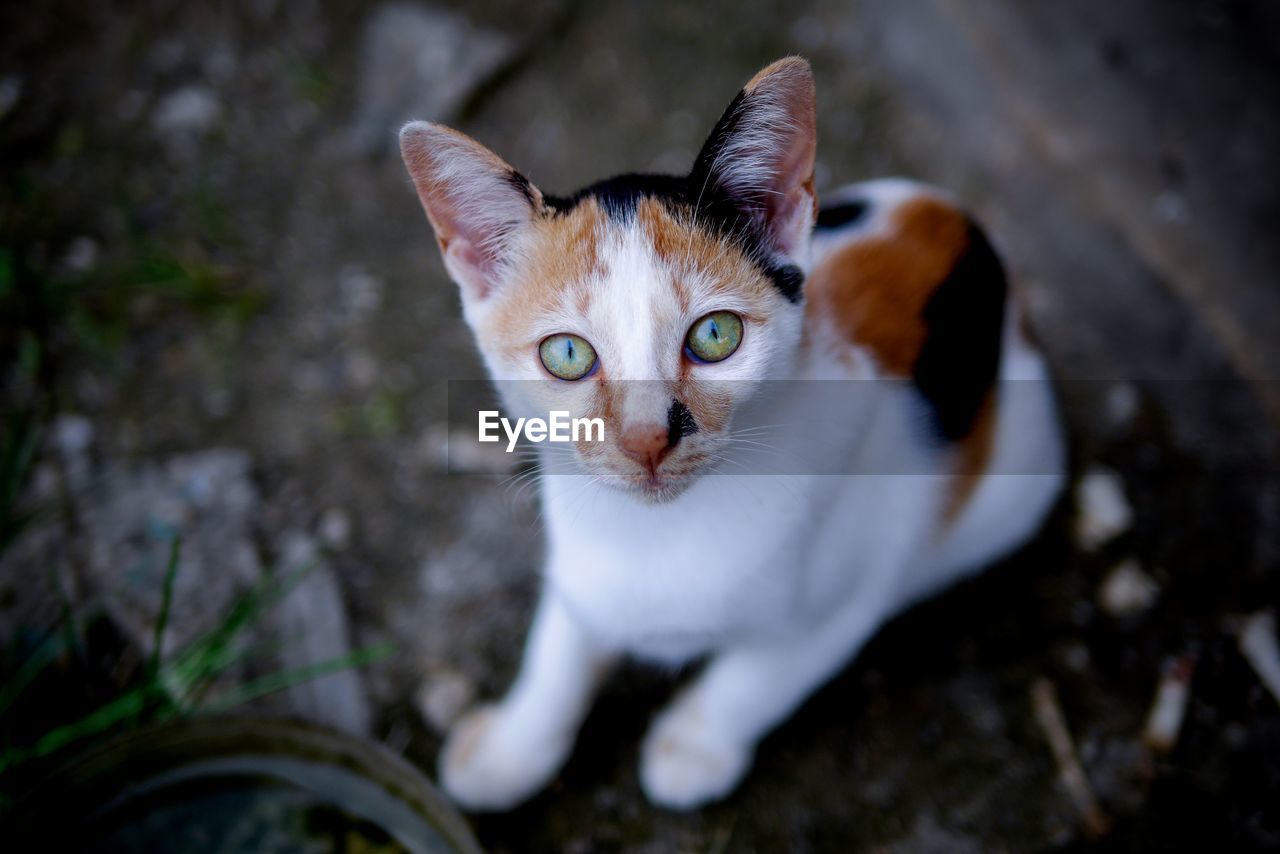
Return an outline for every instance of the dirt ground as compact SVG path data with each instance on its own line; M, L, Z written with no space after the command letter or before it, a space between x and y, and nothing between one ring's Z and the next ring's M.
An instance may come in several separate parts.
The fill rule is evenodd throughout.
M1280 9L1262 0L1054 4L834 2L587 3L549 0L367 4L246 0L238 3L8 4L0 13L0 347L8 448L24 412L43 424L41 448L18 505L47 508L0 553L0 632L7 672L64 608L104 602L118 655L94 660L94 679L108 683L147 651L169 539L184 535L172 646L273 567L318 560L301 598L268 628L300 644L276 656L291 665L390 640L397 654L263 704L374 736L431 771L444 723L469 696L495 696L512 677L536 587L541 542L535 497L499 472L463 477L444 470L449 382L483 375L395 146L395 129L409 117L448 121L489 144L548 191L563 192L615 172L684 170L724 105L759 66L792 52L812 60L819 85L820 188L895 173L944 184L971 205L1007 261L1052 360L1072 430L1074 471L1114 471L1133 520L1096 549L1082 548L1070 498L1035 543L991 572L898 618L838 677L763 745L749 780L728 802L689 816L648 806L636 781L637 743L676 680L636 667L618 675L591 716L572 761L548 792L511 814L472 818L479 840L491 850L1035 850L1095 845L1124 850L1280 849L1280 709L1237 649L1238 617L1276 604L1280 533ZM1040 676L1053 681L1087 777L1115 827L1097 844L1084 832L1033 712L1029 687ZM1152 755L1140 738L1163 669L1185 654L1196 659L1186 720L1174 749ZM1127 561L1150 594L1127 610L1108 604L1105 582Z

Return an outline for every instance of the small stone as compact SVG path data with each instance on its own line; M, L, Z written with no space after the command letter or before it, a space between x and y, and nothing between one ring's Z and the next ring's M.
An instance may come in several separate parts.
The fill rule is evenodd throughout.
M222 110L221 105L213 91L206 87L192 86L174 91L161 100L152 117L154 127L163 134L178 135L204 132L211 128L220 118Z
M350 544L352 528L350 516L343 509L334 507L327 510L323 513L319 523L319 534L324 543L332 549L344 549Z
M1076 673L1084 673L1089 669L1091 662L1091 656L1088 648L1084 643L1077 641L1071 641L1055 648L1055 655L1062 665Z
M96 264L99 252L97 243L91 238L82 236L74 239L69 246L62 263L63 267L70 273L82 274L91 270Z
M474 700L476 693L475 685L465 674L451 670L440 670L430 674L416 696L419 711L434 730L440 733L446 732L450 726Z
M84 416L67 414L57 417L52 424L51 433L55 445L60 453L65 457L70 458L83 454L89 447L93 439L94 431L92 423Z
M1117 432L1126 430L1131 427L1140 407L1140 399L1138 391L1132 384L1121 382L1113 385L1108 389L1106 397L1106 412L1110 427Z
M1098 604L1104 612L1113 617L1124 617L1146 612L1154 605L1160 594L1160 586L1156 581L1144 572L1136 560L1128 559L1112 569L1100 586L1098 592Z
M1075 531L1077 544L1086 551L1094 551L1129 529L1133 523L1133 511L1125 495L1122 480L1116 472L1101 466L1094 466L1081 478L1076 490L1077 512Z

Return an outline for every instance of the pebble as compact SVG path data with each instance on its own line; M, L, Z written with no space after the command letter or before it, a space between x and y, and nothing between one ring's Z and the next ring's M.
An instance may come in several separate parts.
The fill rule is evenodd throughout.
M352 524L349 514L341 508L334 507L325 511L321 517L319 524L319 534L324 543L332 549L342 549L347 547L351 542Z
M161 100L152 116L153 126L162 133L168 135L182 135L190 133L199 133L209 130L221 117L222 107L217 97L211 89L201 86L189 86L172 92Z
M1121 477L1113 470L1100 466L1094 466L1084 474L1076 488L1077 513L1075 535L1077 544L1086 551L1095 551L1133 526L1133 510L1126 497Z
M1098 604L1104 612L1113 617L1124 617L1146 612L1155 604L1161 592L1159 584L1144 571L1135 559L1127 559L1111 570L1100 586L1098 592Z

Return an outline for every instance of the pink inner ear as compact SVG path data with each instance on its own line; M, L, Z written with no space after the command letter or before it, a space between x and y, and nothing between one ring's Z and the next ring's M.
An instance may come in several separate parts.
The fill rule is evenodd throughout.
M469 296L479 300L487 298L495 286L498 270L497 259L485 253L468 239L459 235L451 240L441 239L441 246L446 266L454 280L467 291Z
M813 178L815 143L811 124L806 128L803 124L789 132L784 154L779 157L766 198L766 226L772 235L779 250L792 256L807 239L816 206L816 197L813 191Z
M779 158L772 172L772 178L764 195L765 201L764 224L774 243L777 250L788 255L795 255L808 239L816 205L816 197L813 191L813 138L799 130L788 142L786 153Z
M812 183L816 144L814 87L811 72L806 62L793 58L772 64L746 85L739 104L731 105L709 141L717 139L717 132L726 125L733 128L710 153L711 169L722 189L758 215L776 251L795 256L807 241L814 203ZM706 146L700 158L708 153Z
M435 229L448 272L462 288L465 298L484 299L495 287L517 232L532 219L539 194L530 186L528 191L512 180L516 172L488 149L462 134L442 126L418 122L406 126L401 133L401 151L429 220Z
M808 232L812 228L816 198L809 189L812 185L810 181L806 181L781 199L770 216L767 225L778 250L789 256L796 256L808 240Z

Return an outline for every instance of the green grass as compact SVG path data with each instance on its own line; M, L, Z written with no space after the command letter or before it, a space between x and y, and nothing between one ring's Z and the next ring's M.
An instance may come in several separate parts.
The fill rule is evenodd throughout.
M180 569L180 539L173 538L164 581L161 606L154 631L154 647L141 681L71 722L51 728L25 744L8 745L0 753L0 780L17 768L35 760L52 759L69 748L95 738L109 737L143 725L179 717L224 712L250 701L329 674L381 660L394 652L392 644L378 644L307 666L274 672L210 695L218 677L234 665L256 654L242 643L246 630L298 585L312 569L314 563L281 573L273 573L239 597L216 627L164 660L161 643L168 623L175 580ZM71 649L73 632L53 632L0 688L0 716L15 705L40 674Z
M22 492L33 465L40 440L40 433L34 415L28 412L11 413L7 421L4 438L0 443L0 555L13 541L40 513L40 507L21 507Z

